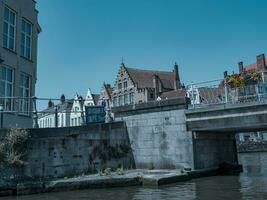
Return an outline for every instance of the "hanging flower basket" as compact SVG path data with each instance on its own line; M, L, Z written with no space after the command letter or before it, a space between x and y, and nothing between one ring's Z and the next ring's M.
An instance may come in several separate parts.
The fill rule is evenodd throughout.
M259 73L254 71L255 72L247 72L243 74L235 74L231 75L226 78L226 82L231 88L235 88L246 87L244 86L256 84L261 80L261 77Z

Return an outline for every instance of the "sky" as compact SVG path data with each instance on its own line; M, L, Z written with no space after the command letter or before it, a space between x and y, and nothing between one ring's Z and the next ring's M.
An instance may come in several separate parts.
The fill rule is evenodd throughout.
M113 84L123 57L126 67L172 71L174 62L179 64L180 77L183 83L198 82L222 78L225 70L231 72L238 69L237 63L242 60L246 65L255 62L256 56L262 53L267 54L267 11L267 0L156 0L37 0L37 7L39 11L39 23L42 28L42 32L39 36L38 51L38 78L36 88L36 97L59 98L61 94L65 94L66 98L72 98L76 93L85 96L87 89L91 88L94 93L99 93L103 82Z

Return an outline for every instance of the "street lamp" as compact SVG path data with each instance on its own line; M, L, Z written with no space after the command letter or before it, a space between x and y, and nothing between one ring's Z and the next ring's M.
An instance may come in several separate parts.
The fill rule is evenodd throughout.
M56 104L55 109L55 126L57 129L58 125L58 107Z
M2 104L0 104L0 113L1 117L0 126L1 130L3 127L3 114L4 108Z

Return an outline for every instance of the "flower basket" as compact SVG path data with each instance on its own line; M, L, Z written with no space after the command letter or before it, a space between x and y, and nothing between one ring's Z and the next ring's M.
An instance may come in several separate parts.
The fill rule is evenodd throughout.
M261 82L261 77L259 73L254 71L255 72L248 72L241 74L234 74L227 77L226 80L227 85L228 85L232 88L241 88L246 86L249 85L257 84L260 80Z

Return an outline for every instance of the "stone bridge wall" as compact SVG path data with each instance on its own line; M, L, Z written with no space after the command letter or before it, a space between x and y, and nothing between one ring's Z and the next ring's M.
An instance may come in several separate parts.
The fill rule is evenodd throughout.
M118 121L125 121L127 128L136 165L137 168L154 168L159 169L189 168L193 168L193 157L192 134L186 130L184 110L186 109L186 103L185 99L176 99L174 100L162 101L123 107L114 109L115 115L115 119Z

